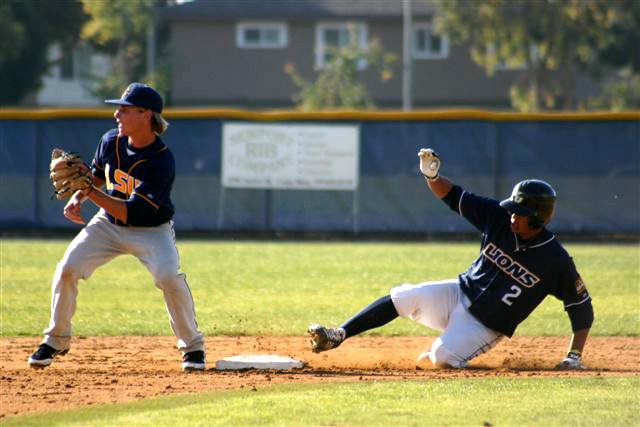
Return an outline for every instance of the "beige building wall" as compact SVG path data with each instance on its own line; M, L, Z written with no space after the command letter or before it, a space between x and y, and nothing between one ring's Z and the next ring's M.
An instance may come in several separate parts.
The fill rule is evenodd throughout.
M413 59L413 96L414 106L436 107L477 105L507 107L509 103L508 91L510 87L522 73L521 71L507 70L496 71L490 78L484 70L471 60L467 45L454 46L450 45L448 57L441 59ZM395 64L393 81L383 84L373 75L368 76L368 85L380 103L402 105L401 95L402 89L402 33L400 24L393 22L369 23L369 38L378 38L385 49L396 52L399 58Z
M298 91L284 71L285 64L292 63L306 79L314 79L315 58L314 54L316 22L306 21L288 21L288 45L280 49L242 49L236 45L236 21L179 20L173 23L173 52L172 103L177 106L202 105L254 108L284 108L292 106L292 96ZM509 107L508 88L521 72L515 71L498 71L489 78L482 69L471 61L466 46L450 46L448 58L442 59L413 59L413 108L461 106ZM402 22L389 21L367 22L368 39L377 38L385 49L395 52L398 58L393 68L393 79L382 83L377 73L370 69L362 71L362 76L376 105L381 108L402 108Z

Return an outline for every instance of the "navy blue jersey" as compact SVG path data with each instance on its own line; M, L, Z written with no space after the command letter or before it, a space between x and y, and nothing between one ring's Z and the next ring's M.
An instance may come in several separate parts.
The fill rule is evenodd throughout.
M175 176L175 161L171 152L158 136L152 144L140 149L129 146L127 136L119 136L117 129L113 129L103 135L96 151L92 164L92 171L95 176L105 180L107 194L116 198L125 200L127 211L127 220L126 224L107 214L110 221L114 224L145 227L157 226L170 220L174 213L174 208L170 198L170 194Z
M465 191L460 186L454 186L450 193L443 199L451 208L465 218L482 233L481 253L468 270L459 275L460 286L472 303L468 310L486 326L511 337L517 326L550 294L563 301L565 309L571 314L572 307L588 305L591 310L590 297L572 259L553 234L545 229L531 241L521 242L510 228L510 214L500 206L498 201L481 197Z

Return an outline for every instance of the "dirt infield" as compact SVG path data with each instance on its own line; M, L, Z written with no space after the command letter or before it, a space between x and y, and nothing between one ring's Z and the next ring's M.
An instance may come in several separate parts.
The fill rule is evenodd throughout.
M431 344L433 337L357 337L349 340L336 350L316 355L308 351L307 337L212 337L207 339L208 368L205 372L183 373L180 369L180 354L175 348L175 339L170 337L92 337L74 338L71 353L57 359L49 368L38 370L29 368L26 361L39 342L37 338L0 338L0 417L98 404L132 401L154 396L239 388L258 389L272 384L291 383L364 381L394 379L420 379L507 376L555 376L640 375L640 337L594 337L589 340L585 360L590 369L582 372L559 372L551 369L562 358L568 343L568 337L519 337L501 342L495 349L473 361L470 368L464 370L436 369L428 364L416 366L415 357ZM290 372L257 371L253 370L234 372L215 370L215 360L237 354L276 354L290 356L308 362L305 368Z

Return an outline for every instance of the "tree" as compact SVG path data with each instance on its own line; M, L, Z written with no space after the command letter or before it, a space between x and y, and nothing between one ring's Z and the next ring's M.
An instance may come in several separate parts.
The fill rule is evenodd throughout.
M383 82L392 78L391 65L396 59L396 55L384 51L377 40L373 40L364 49L359 45L355 36L352 31L348 44L340 48L334 47L328 49L329 58L318 73L315 81L311 83L302 77L292 64L285 64L285 71L301 91L293 97L298 109L305 111L342 108L346 109L373 108L373 103L368 94L366 87L359 79L359 66L364 63L370 68L380 72L380 78Z
M41 80L51 64L47 57L49 47L54 43L60 43L65 46L73 46L78 40L80 29L87 18L82 9L80 0L59 0L54 2L45 0L2 0L0 4L0 105L19 104L28 94L37 90L41 85Z
M105 77L100 79L94 91L98 96L105 98L119 96L125 87L133 81L142 81L153 86L166 97L169 89L168 44L168 30L166 22L162 20L163 10L174 1L170 0L85 0L85 10L91 17L83 29L82 36L100 51L107 53L112 56L112 71ZM149 29L158 35L158 66L150 74L146 74L145 63Z
M602 96L589 99L586 103L585 108L592 109L607 109L615 111L619 111L633 109L640 109L640 74L631 74L625 71L621 73L614 80L607 82L604 86Z
M627 24L629 10L637 0L485 0L481 2L470 0L439 0L442 15L437 19L437 30L448 35L454 43L469 42L471 58L484 68L490 76L498 64L524 65L523 79L510 88L511 104L520 111L537 111L541 109L575 108L579 105L575 95L576 77L580 71L595 77L609 46L618 45L635 28ZM629 51L620 51L616 61L623 63L628 62Z
M640 109L640 1L634 0L619 0L618 6L623 12L611 27L611 35L597 52L597 60L592 63L589 72L597 78L602 78L608 71L615 70L615 74L611 77L605 79L602 96L594 98L588 100L586 107L600 109L607 108L613 110Z

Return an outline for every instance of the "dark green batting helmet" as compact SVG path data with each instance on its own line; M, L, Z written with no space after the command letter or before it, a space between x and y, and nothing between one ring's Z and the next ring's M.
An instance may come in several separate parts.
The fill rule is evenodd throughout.
M511 213L528 217L529 219L529 225L531 228L538 229L549 223L554 212L555 204L557 196L555 190L549 184L544 181L536 179L527 179L516 184L512 192L511 197L500 202L501 206Z

